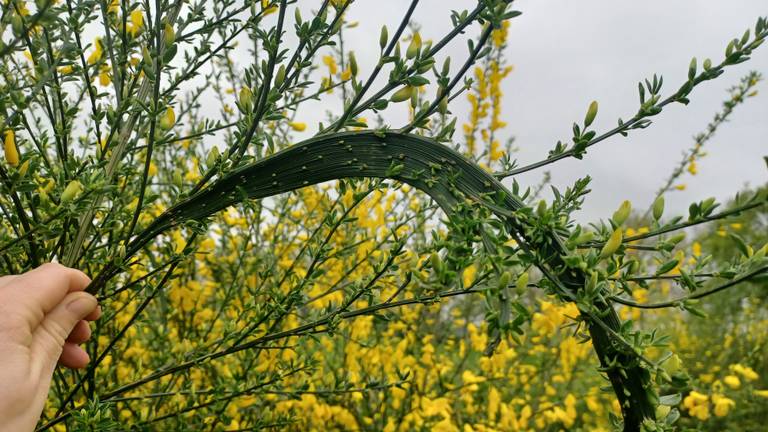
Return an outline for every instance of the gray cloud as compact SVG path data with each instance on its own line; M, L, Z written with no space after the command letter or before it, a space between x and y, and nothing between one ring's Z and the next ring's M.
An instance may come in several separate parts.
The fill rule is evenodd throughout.
M744 0L736 2L668 1L631 2L627 1L519 0L513 6L524 14L511 22L507 58L516 68L504 83L504 119L509 123L501 137L515 136L520 150L516 155L524 165L543 158L558 140L569 140L573 121L581 121L591 100L600 101L600 112L594 126L601 132L614 127L618 118L630 118L638 109L637 82L656 73L664 76L666 96L683 84L691 57L721 61L726 43L754 25L757 16L767 13L764 0ZM703 130L726 97L726 90L750 70L768 71L768 48L760 47L749 62L729 68L719 79L699 85L691 95L689 107L674 103L654 119L654 125L624 138L618 136L593 147L583 160L570 159L550 166L554 185L563 188L586 174L593 176L592 191L579 218L586 221L609 216L622 200L629 198L638 209L649 205L655 192L681 158L682 152L693 144L693 135ZM713 196L725 200L746 184L763 184L768 177L762 156L768 154L768 103L763 94L736 108L731 122L723 125L706 149L708 156L699 162L700 175L683 178L688 189L671 193L667 198L669 211L685 212L690 202ZM345 48L355 50L363 77L378 60L379 27L386 23L392 35L410 0L357 0L352 6L346 18L361 21L358 28L345 30ZM450 9L471 9L476 2L453 0L422 0L413 16L425 39L438 37L451 29ZM341 101L337 99L308 105L299 111L301 118L312 124L325 119L325 110L341 112ZM465 38L449 45L442 55L452 55L454 72L467 54ZM389 108L386 119L392 126L401 126L406 118L405 106ZM518 179L524 186L539 183L542 170L522 175ZM452 108L462 122L466 118L467 104L463 97ZM466 36L475 37L480 30L475 26Z

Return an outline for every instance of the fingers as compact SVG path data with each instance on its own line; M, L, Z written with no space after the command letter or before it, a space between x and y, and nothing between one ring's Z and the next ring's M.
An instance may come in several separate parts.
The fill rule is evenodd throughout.
M78 326L88 325L86 323L80 324L84 318L98 312L97 307L97 300L90 294L79 291L75 291L66 295L61 302L47 314L33 334L32 353L34 359L40 359L43 373L52 373L56 363L62 356L62 364L75 367L88 362L87 355L73 342L90 335L90 331ZM74 333L72 342L65 342Z
M94 321L100 318L102 313L101 306L96 305L98 306L88 315L84 318L85 320L90 321Z
M86 341L90 338L91 334L91 330L87 322L81 319L75 326L67 338L66 342L74 344L80 344Z
M60 303L69 292L82 291L90 282L90 278L81 271L63 266L55 263L46 263L22 275L17 276L8 287L13 289L19 297L27 306L32 308L35 317L39 323L43 316L52 310Z
M58 363L66 367L76 369L84 368L88 363L90 359L89 355L80 347L76 344L68 342L64 344Z

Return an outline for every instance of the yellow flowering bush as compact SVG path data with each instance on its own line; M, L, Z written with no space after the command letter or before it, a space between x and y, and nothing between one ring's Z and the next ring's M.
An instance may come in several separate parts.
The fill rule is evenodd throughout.
M10 0L2 2L0 119L4 148L0 171L0 248L4 273L20 273L52 259L81 268L94 277L88 291L99 297L105 314L95 326L86 371L58 371L38 430L294 430L471 431L748 430L765 424L768 387L765 287L766 255L764 221L744 216L765 213L765 190L738 197L723 210L712 198L691 204L688 217L664 215L664 197L683 187L681 176L697 174L703 146L736 106L753 96L761 75L751 72L731 90L722 112L696 141L644 214L625 201L609 219L583 227L572 218L589 193L586 177L544 199L548 179L529 188L503 180L569 158L583 158L591 147L614 136L640 132L671 103L687 104L689 94L731 66L746 61L768 35L766 19L729 45L721 63L691 61L687 81L663 99L661 76L639 83L639 111L601 135L593 128L599 104L592 101L569 142L558 142L546 159L526 165L518 163L502 109L502 83L514 70L505 54L509 32L520 13L504 0L479 0L466 11L445 11L453 26L443 34L428 34L413 22L414 0L399 24L381 27L375 62L362 62L343 43L367 25L346 20L352 0L325 0L314 6L280 0L249 2L71 2ZM442 54L446 44L467 40L469 52L457 61ZM732 287L736 294L728 305L707 305L708 296ZM688 242L680 230L707 223L715 227ZM456 118L450 107L463 102L471 108L466 118Z

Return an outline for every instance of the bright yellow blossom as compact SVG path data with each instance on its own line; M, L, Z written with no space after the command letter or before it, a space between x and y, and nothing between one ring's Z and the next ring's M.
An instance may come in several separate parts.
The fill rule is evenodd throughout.
M4 138L4 150L5 158L9 166L15 167L19 165L19 154L16 143L15 137L15 133L12 128L5 131Z
M727 375L723 380L724 383L729 387L733 389L737 389L740 387L741 383L738 377L734 375Z
M305 124L307 123L299 122L289 122L289 126L294 130L300 132L306 130L307 125Z
M727 415L731 409L735 406L735 402L731 399L720 395L713 395L712 399L714 404L714 414L718 417L723 417Z
M103 46L100 38L96 38L94 42L94 50L89 56L87 60L88 64L95 64L103 58Z
M142 10L139 8L133 10L130 14L129 20L131 25L128 30L131 35L135 37L136 35L140 34L143 29L144 23L144 16Z
M336 58L331 55L326 55L322 57L322 59L323 63L328 67L330 75L336 75L338 72L338 67L335 59Z

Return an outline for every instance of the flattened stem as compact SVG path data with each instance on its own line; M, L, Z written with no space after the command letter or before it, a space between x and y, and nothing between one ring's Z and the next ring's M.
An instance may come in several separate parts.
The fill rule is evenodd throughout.
M460 200L468 198L482 202L487 201L487 194L500 192L504 198L503 206L508 212L500 213L497 202L488 207L508 223L509 227L534 250L549 258L545 265L551 269L564 268L562 257L567 252L556 232L549 233L549 237L538 243L528 238L519 220L509 213L522 209L525 205L494 177L466 158L448 147L422 136L392 132L359 131L340 133L312 138L251 164L232 171L206 188L171 207L132 240L127 247L126 259L132 256L163 232L190 220L201 220L225 208L248 199L259 199L287 192L326 181L348 178L385 178L407 183L432 197L444 211L450 212ZM651 385L650 374L640 366L635 356L624 353L615 347L611 335L588 315L581 313L587 322L593 345L602 366L607 368L609 364L621 364L623 368L609 368L606 373L620 403L626 432L639 431L644 419L654 419L655 408L645 393ZM619 332L621 321L613 308L607 301L595 305L602 320L614 332ZM119 271L117 265L107 265L87 290L93 293L99 290ZM572 272L560 283L574 292L583 288L586 275L582 272Z

